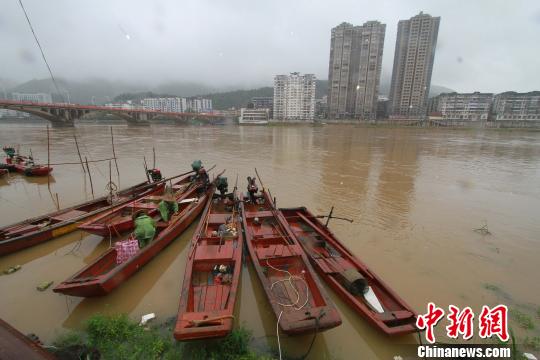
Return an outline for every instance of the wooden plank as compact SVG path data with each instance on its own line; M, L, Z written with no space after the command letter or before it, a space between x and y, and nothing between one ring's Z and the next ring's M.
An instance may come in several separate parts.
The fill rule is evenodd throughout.
M206 287L205 301L204 304L204 311L209 311L213 310L216 304L217 286L218 285L210 285Z

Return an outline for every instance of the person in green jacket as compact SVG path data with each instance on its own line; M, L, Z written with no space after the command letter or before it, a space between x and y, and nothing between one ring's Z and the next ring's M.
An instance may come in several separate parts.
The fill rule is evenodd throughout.
M134 219L135 227L134 234L136 239L138 240L139 246L142 249L152 241L156 231L156 223L154 219L148 216L144 210L134 213Z
M179 209L178 204L175 197L174 196L171 192L166 192L164 196L162 197L162 201L158 204L158 208L160 212L161 217L165 222L169 221L171 215L177 213Z

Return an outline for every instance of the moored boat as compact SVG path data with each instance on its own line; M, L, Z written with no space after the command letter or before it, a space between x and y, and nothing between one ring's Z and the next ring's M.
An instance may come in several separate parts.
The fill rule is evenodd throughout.
M242 264L243 237L236 195L236 190L232 193L224 195L214 194L208 202L191 242L189 250L181 293L179 309L174 333L174 337L178 340L188 340L221 337L225 336L231 332L233 327L235 302L238 288Z
M42 165L35 165L27 163L14 163L13 166L14 170L19 173L28 176L45 176L52 172L53 168Z
M35 164L34 159L30 156L23 156L17 153L14 147L4 147L3 149L7 156L5 167L10 171L15 171L21 174L28 176L45 176L52 172L53 168L48 166Z
M184 197L179 202L179 211L167 222L158 221L155 235L153 240L143 248L139 250L125 261L118 263L118 256L116 248L112 247L90 264L77 273L54 288L52 291L69 295L83 297L89 297L106 295L127 280L137 271L150 261L186 229L203 210L207 200L214 192L215 186L212 182L205 191L197 191L192 194L196 197L188 199ZM154 214L155 219L159 221L159 214Z
M71 232L77 229L78 223L98 215L105 211L114 209L124 204L146 195L161 191L164 187L164 182L153 183L143 182L118 192L112 203L108 195L67 208L44 215L32 218L0 228L0 255L5 255L50 240L54 238Z
M8 170L4 168L0 168L0 177L4 177L3 176L8 174L9 171Z
M134 224L132 217L133 213L139 210L147 210L149 216L154 216L159 213L158 204L166 188L162 187L160 190L139 198L114 209L114 211L109 211L98 216L78 226L79 229L87 232L105 237L118 237L133 229ZM178 201L184 198L192 196L203 185L202 182L198 181L188 174L182 177L171 186L175 197Z
M323 288L301 246L291 231L282 215L276 208L267 190L263 188L260 194L256 194L257 188L252 178L248 185L249 196L245 196L241 206L241 210L246 243L252 262L277 319L280 328L287 334L298 334L329 329L341 324L340 315Z
M400 335L416 332L416 312L407 304L385 283L336 238L337 237L310 212L304 207L298 208L279 209L308 256L313 266L324 281L354 310L387 335Z
M0 318L0 358L4 360L26 359L27 360L53 360L57 358L47 351L38 343L33 341L6 322Z

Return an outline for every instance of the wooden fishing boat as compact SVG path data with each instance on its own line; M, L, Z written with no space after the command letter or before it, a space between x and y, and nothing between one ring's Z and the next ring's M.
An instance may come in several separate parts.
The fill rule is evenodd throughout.
M276 208L268 192L263 188L261 194L246 196L241 204L242 217L248 251L258 276L278 321L280 327L286 334L298 334L329 329L341 324L340 315L323 288L301 246L291 231L282 215Z
M26 176L45 176L52 172L53 168L42 165L34 165L26 163L14 163L16 164L12 164L15 171Z
M388 335L400 335L416 332L416 312L407 304L385 283L337 239L335 235L310 212L305 207L280 209L296 237L304 249L314 267L325 282L355 311L365 317L368 321Z
M116 237L126 233L132 230L134 225L132 217L133 213L139 210L146 210L149 216L154 216L159 213L158 204L161 201L164 190L166 189L162 188L158 191L125 204L123 206L115 208L115 210L104 213L80 225L78 228L87 232L105 237ZM178 202L182 198L190 197L202 186L202 182L192 181L192 176L188 174L182 177L172 185L172 190Z
M124 262L117 264L117 252L115 248L111 248L93 262L71 277L63 282L53 289L54 292L62 293L68 295L83 297L89 297L106 295L127 280L153 258L183 232L203 210L207 200L214 192L215 186L211 183L206 191L193 193L196 198L180 200L178 213L172 216L168 223L158 221L154 239L146 246ZM155 214L155 219L159 219L159 215Z
M0 228L0 255L4 255L50 240L54 238L71 232L77 229L78 222L85 221L98 215L107 210L112 210L140 197L162 191L164 187L164 183L152 183L144 182L118 192L112 206L108 196L104 196L87 202L44 215L32 218L10 225Z
M33 341L0 318L0 358L4 360L16 360L20 359L35 360L52 360L57 358L44 349L37 343Z
M230 333L233 327L235 301L240 278L243 244L242 228L237 206L236 191L223 196L216 194L209 200L192 240L188 254L174 336L178 340L190 340L208 338L223 337Z
M4 177L3 176L8 174L9 170L8 170L4 168L0 168L0 177Z
M35 164L33 158L20 155L15 153L14 149L5 147L4 150L8 156L5 160L7 169L10 171L14 171L27 176L45 176L52 172L53 168L48 166L40 165Z

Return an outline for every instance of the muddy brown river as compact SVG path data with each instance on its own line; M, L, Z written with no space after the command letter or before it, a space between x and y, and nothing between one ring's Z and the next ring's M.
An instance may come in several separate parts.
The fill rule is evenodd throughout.
M346 125L340 126L241 127L232 125L191 127L160 125L141 127L113 124L120 175L118 180L113 164L113 180L123 188L144 180L143 155L152 164L152 147L156 150L158 166L166 177L186 171L194 159L201 159L208 168L215 163L218 169L225 169L231 189L238 173L240 190L246 189L246 176L253 176L255 167L281 207L305 205L317 214L327 213L333 205L335 215L354 219L354 223L332 220L329 226L343 242L378 274L418 312L425 312L427 302L432 301L444 308L451 304L471 307L478 315L482 306L503 303L533 318L537 329L525 331L515 322L510 323L519 337L538 336L540 293L540 132L364 128ZM23 267L16 273L0 276L0 317L25 333L34 332L47 343L66 330L80 328L84 320L95 313L127 313L135 319L154 311L159 322L176 315L188 243L195 228L195 224L140 271L111 294L102 298L83 299L35 290L40 282L51 280L58 284L105 251L110 240L78 231L34 247L0 258L0 271L18 263ZM343 325L318 335L309 359L392 359L394 355L415 354L417 338L412 335L391 340L368 324L327 288L342 316ZM8 179L0 179L0 226L54 210L55 206L47 187L47 180L13 175ZM251 265L246 265L242 274L241 293L237 303L236 322L254 331L254 346L276 348L276 321ZM71 129L51 129L51 163L78 161L73 135L77 133L83 155L90 160L111 157L110 126L82 123ZM51 192L58 195L61 208L91 199L90 183L79 165L54 166L51 181ZM20 144L22 153L32 152L39 162L47 162L47 141L44 123L20 125L0 123L0 145ZM280 334L284 353L291 356L300 356L307 350L313 336L288 337ZM95 195L104 194L109 175L109 164L105 162L90 165ZM491 235L483 235L472 230L487 225ZM435 330L444 342L444 328L441 324Z

